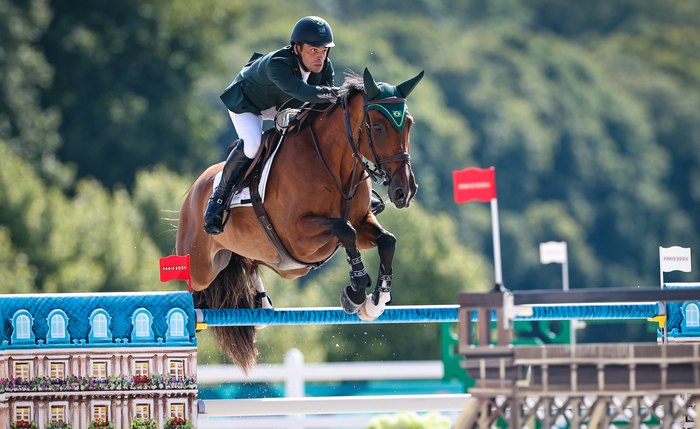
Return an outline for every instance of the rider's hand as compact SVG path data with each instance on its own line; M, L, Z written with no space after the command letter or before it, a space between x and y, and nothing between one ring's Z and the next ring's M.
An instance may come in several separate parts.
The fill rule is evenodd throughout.
M332 103L336 103L338 99L338 92L337 88L325 87L321 87L321 89L318 94L317 96L320 98L327 100L327 102Z

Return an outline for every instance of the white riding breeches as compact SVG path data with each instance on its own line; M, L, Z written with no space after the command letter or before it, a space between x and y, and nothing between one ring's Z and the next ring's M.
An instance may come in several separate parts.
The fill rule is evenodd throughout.
M239 113L241 114L228 111L239 138L243 139L244 145L244 153L247 158L252 159L255 157L261 142L263 119L262 117L249 112Z
M244 153L247 158L253 159L257 153L261 143L263 122L263 119L274 119L277 112L274 107L263 111L260 116L249 112L240 113L228 112L239 138L243 139L244 145Z

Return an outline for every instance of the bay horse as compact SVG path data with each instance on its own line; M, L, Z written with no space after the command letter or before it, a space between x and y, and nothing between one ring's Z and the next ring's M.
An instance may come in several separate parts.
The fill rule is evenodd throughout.
M198 177L189 190L181 208L177 230L176 251L178 255L191 255L191 282L196 306L200 308L251 308L262 305L257 299L264 290L259 272L259 265L267 266L286 279L299 278L331 258L340 246L344 247L350 269L350 284L339 292L341 304L346 313L357 313L362 320L373 320L380 315L391 298L392 266L396 238L381 226L370 207L371 177L388 186L388 198L398 208L408 207L417 190L409 153L409 133L413 120L406 107L406 98L423 77L423 72L397 86L375 81L367 68L362 77L348 70L338 93L338 101L322 111L313 111L292 135L286 135L278 148L266 185L262 216L249 206L231 209L230 220L221 235L208 235L203 229L203 216L216 174L222 170L224 162L209 167ZM240 327L214 327L213 331L223 351L246 372L256 363L255 326ZM380 266L376 287L370 296L365 294L372 280L364 267L360 250L377 246ZM276 230L278 246L275 240L265 229ZM273 129L265 132L264 140L276 133Z

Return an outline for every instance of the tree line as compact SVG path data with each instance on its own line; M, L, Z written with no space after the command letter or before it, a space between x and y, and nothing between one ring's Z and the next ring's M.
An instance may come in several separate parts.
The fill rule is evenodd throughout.
M459 291L488 290L492 281L489 208L482 204L455 205L452 201L452 171L470 166L496 166L505 282L510 289L560 288L561 280L555 267L539 265L537 246L542 241L565 240L569 246L571 288L650 285L658 284L658 245L696 247L700 230L700 126L695 118L700 107L699 2L596 0L577 5L561 0L523 2L471 0L413 1L398 7L395 2L328 1L260 2L163 0L106 2L28 0L4 2L0 9L0 264L2 293L147 290L182 287L157 283L157 257L172 253L179 205L191 181L205 167L222 159L225 146L235 137L218 96L254 51L269 51L287 43L292 24L303 15L321 15L332 24L337 46L330 51L340 85L343 70L369 67L376 79L397 83L424 69L427 74L408 102L416 121L411 138L412 164L420 186L415 209L386 211L379 220L398 237L394 304L453 304ZM359 327L264 330L260 337L264 360L286 345L308 343L305 355L319 359L424 358L436 358L436 331L431 327ZM346 282L343 261L337 261L298 282L286 282L264 273L277 306L336 305L337 290ZM415 341L400 345L398 333L409 329ZM690 280L692 275L675 275L671 279Z

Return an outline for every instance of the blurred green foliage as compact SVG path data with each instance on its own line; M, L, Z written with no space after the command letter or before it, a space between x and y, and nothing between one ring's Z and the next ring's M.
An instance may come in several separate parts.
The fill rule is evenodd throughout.
M455 205L452 201L452 171L472 166L496 166L504 278L509 289L561 288L559 267L540 265L537 245L548 240L568 241L571 288L650 285L658 283L658 245L699 248L700 229L700 47L700 2L593 0L578 5L564 0L417 0L406 3L350 0L241 1L129 0L122 1L12 0L0 2L0 272L2 293L179 289L183 284L158 284L157 257L172 253L179 207L192 179L209 164L219 161L234 134L218 95L254 51L266 52L287 43L292 24L303 15L323 15L332 25L337 45L331 52L340 85L343 70L370 68L377 79L396 84L425 69L426 76L408 101L416 122L411 135L412 164L421 190L409 210L388 210L379 219L399 239L395 261L394 304L453 304L459 291L488 290L492 281L491 223L487 204ZM279 361L291 345L303 350L307 360L436 358L438 333L432 326L371 326L275 327L259 331L261 360ZM336 306L338 292L347 282L347 268L341 257L299 281L283 281L269 271L263 274L276 306ZM199 354L213 361L223 359L204 333ZM376 275L377 254L365 253L369 272ZM693 274L670 273L670 281L692 281Z
M436 413L419 414L415 413L403 413L399 414L381 416L373 418L370 423L367 429L448 429L452 426L449 418L440 415Z

